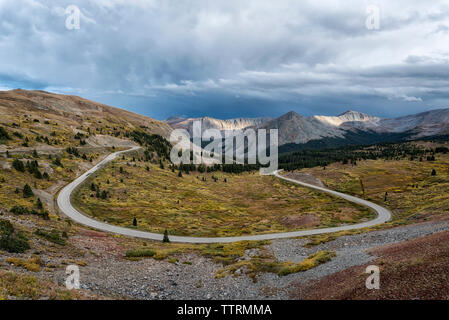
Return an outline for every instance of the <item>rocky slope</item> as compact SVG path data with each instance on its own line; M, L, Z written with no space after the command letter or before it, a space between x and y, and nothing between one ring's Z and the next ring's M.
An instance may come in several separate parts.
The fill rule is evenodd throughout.
M328 124L335 127L344 126L350 127L359 123L366 126L370 125L374 126L382 119L377 117L356 111L349 110L343 113L338 116L313 116L312 119L315 119L323 123Z
M449 109L439 109L402 117L386 119L351 110L336 116L319 116L305 117L291 111L275 119L267 118L244 118L221 120L208 117L187 119L175 117L166 120L165 122L174 128L183 128L192 133L193 122L198 119L202 124L202 131L212 128L224 131L250 128L271 129L279 129L279 145L294 144L304 144L315 141L319 142L324 139L331 139L338 140L340 144L352 144L358 141L357 136L363 135L363 143L370 141L374 143L390 139L392 141L399 139L412 139L437 135L449 134Z
M195 118L190 118L172 117L164 121L168 124L173 128L179 128L186 129L191 135L193 131L193 125L194 121L201 121L202 132L208 129L217 129L221 131L234 130L241 130L250 127L254 127L262 124L272 119L270 118L239 118L222 120L209 117Z
M312 117L312 118L304 117L292 111L276 119L269 121L257 127L260 129L278 129L279 137L279 144L281 145L289 143L294 143L298 144L305 143L311 140L316 140L328 137L335 137L344 138L344 130Z

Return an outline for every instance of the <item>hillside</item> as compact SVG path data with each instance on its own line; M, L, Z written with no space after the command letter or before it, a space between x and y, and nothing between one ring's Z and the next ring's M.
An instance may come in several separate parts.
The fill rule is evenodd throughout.
M81 140L83 146L88 147L109 146L125 144L122 140L128 140L130 132L138 128L150 133L168 137L171 130L169 126L156 120L124 110L112 107L75 96L62 95L39 91L19 90L0 92L0 123L7 136L3 137L1 142L0 151L13 150L19 148L20 152L30 149L52 150L67 146L80 145Z
M81 290L75 292L66 290L61 281L55 283L54 275L59 273L64 274L65 266L70 263L84 266L88 260L103 255L105 250L97 247L86 251L83 241L92 241L91 235L82 234L88 232L74 225L57 211L54 199L60 188L104 158L108 154L118 149L126 149L133 144L148 142L145 156L157 163L159 160L151 151L157 151L161 141L166 144L157 134L167 137L171 129L167 125L153 119L74 96L61 95L38 91L14 90L0 93L0 284L0 299L37 299L41 298L54 299L94 299L100 296ZM155 143L149 152L148 140ZM128 243L130 239L122 241Z

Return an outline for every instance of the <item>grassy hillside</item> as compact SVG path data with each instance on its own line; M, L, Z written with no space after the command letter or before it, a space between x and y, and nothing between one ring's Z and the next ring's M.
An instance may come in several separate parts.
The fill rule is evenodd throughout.
M38 91L11 90L13 91L0 92L0 152L15 151L18 147L20 151L29 151L37 148L43 151L52 151L69 146L93 147L119 145L124 143L118 139L130 139L131 131L140 130L150 133L168 137L171 129L168 125L150 118L74 96L61 95Z
M352 164L338 162L328 165L325 169L318 167L300 170L303 172L310 173L322 180L330 188L369 199L375 202L384 204L393 210L394 219L409 222L427 218L431 216L449 213L449 195L447 191L449 187L449 153L435 153L431 157L398 157L394 159L360 160ZM430 150L437 148L444 149L449 143L416 142L417 146ZM435 170L434 175L431 174Z
M142 116L77 97L34 91L14 90L0 93L0 276L0 299L17 298L30 298L35 299L43 297L60 299L89 297L82 292L69 292L52 280L56 271L64 269L67 264L85 265L85 259L96 255L80 246L71 238L84 239L80 234L80 229L59 213L55 207L55 197L60 188L112 152L123 149L136 144L135 136L159 137L151 134L168 135L170 128L161 122ZM155 148L160 149L159 143Z
M121 158L102 170L79 190L74 195L75 202L82 211L100 220L127 227L133 227L133 218L137 219L137 228L143 230L161 232L168 228L170 234L198 236L229 236L277 232L354 223L373 216L369 210L339 199L290 184L270 176L261 176L257 173L227 174L222 172L202 173L193 172L180 176L178 171L173 172L168 168L161 169L160 165L144 163L138 155Z

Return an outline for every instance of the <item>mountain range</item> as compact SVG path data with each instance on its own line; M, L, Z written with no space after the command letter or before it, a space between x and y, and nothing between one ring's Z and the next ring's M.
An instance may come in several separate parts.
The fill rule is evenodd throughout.
M222 120L209 117L197 118L189 118L173 117L164 121L174 128L184 128L191 133L193 121L201 121L203 131L207 129L217 129L223 131L251 128L256 129L278 129L279 137L279 144L282 150L286 151L308 147L334 147L349 144L365 144L389 141L400 141L449 134L449 109L437 109L416 114L394 118L382 118L351 110L336 116L317 116L306 117L291 111L277 118L241 118Z
M162 122L151 118L75 96L69 96L40 91L13 90L0 93L0 123L20 135L32 137L38 133L51 139L49 128L45 123L49 121L59 124L59 130L55 130L60 144L64 145L75 142L73 135L78 133L86 135L88 130L94 130L96 135L86 140L87 145L95 146L99 144L98 140L102 135L111 141L111 136L126 139L125 133L140 127L150 133L156 133L168 139L173 128L185 128L191 133L195 119L202 122L202 130L210 129L227 130L242 130L247 128L260 129L278 129L280 152L284 152L307 148L320 148L337 147L350 144L368 144L409 140L442 135L449 135L449 109L438 109L396 118L382 118L355 111L348 111L336 116L317 116L306 117L291 111L277 118L262 117L258 118L239 118L223 120L210 117L192 118L172 117ZM21 139L13 136L14 139L10 141L10 149L16 139L18 144ZM40 145L32 139L30 144ZM120 142L114 141L116 145Z

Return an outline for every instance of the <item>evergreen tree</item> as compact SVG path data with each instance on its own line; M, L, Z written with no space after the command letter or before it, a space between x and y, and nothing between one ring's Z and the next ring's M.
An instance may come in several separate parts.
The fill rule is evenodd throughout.
M438 175L437 174L435 169L432 169L431 175L434 176Z
M182 177L183 175L182 176L182 171L180 171L179 170L178 177Z
M39 197L37 200L37 208L42 210L43 208L43 204L40 199Z
M60 158L56 158L53 162L54 165L58 166L63 168L63 166L61 162Z
M17 171L24 172L25 170L25 168L23 162L17 159L15 159L12 164L13 168L17 170Z
M5 140L9 140L10 138L10 137L7 131L2 127L0 127L0 139Z
M137 227L137 220L134 216L133 222L133 226Z
M163 242L166 243L170 242L168 235L168 233L167 229L164 231Z
M34 195L34 194L31 188L28 184L26 184L23 189L23 197L26 198L33 197Z
M34 175L36 179L42 179L43 177L40 171L38 171L40 170L36 168L34 171Z

